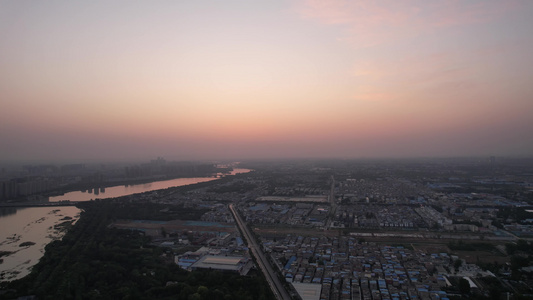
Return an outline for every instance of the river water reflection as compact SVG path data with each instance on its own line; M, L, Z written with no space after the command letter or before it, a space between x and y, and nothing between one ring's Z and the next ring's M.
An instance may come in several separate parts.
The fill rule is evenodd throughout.
M98 198L102 199L119 197L128 195L173 187L186 185L215 180L218 178L179 178L175 179L162 181L157 181L148 183L131 185L125 185L109 187L108 188L90 191L77 191L65 193L64 195L58 196L50 197L49 202L55 202L63 200L78 201L86 201Z
M7 281L21 278L29 273L32 266L36 264L44 253L44 249L47 244L53 240L60 239L64 234L64 227L58 225L64 222L75 222L79 217L80 209L70 206L68 207L44 207L22 208L0 208L0 253L2 253L0 268L0 281Z
M118 197L162 189L210 181L219 179L215 177L200 177L196 178L182 178L160 181L156 181L148 183L131 185L123 185L110 187L103 189L96 189L92 191L76 191L63 194L65 195L50 197L49 202L55 202L64 200L77 201L86 201L98 198L101 199ZM235 168L229 175L233 175L237 174L250 172L252 170Z

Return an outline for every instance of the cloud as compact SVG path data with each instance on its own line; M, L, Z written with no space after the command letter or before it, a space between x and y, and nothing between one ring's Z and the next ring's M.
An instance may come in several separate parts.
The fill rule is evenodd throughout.
M300 16L306 19L315 20L323 24L341 26L344 30L342 35L339 39L350 43L355 47L369 47L420 35L436 29L492 21L519 7L519 1L432 1L400 0L396 1L336 0L325 1L315 0L304 0L297 2L296 9Z
M437 92L443 95L448 95L460 88L473 88L472 65L457 53L447 52L442 53L420 54L416 53L412 55L399 58L393 58L381 57L359 61L353 68L352 74L356 77L357 87L354 99L371 101L399 99L414 91L428 91L432 94ZM448 89L452 87L456 89Z
M362 101L378 101L389 100L393 98L397 94L379 92L367 91L369 92L364 91L366 92L361 92L357 93L354 97L354 99Z
M430 2L433 6L431 11L426 18L430 26L435 27L439 27L456 26L468 24L489 22L501 17L510 11L515 9L520 6L518 1L473 1L469 2L463 1L456 0L452 1L440 1Z

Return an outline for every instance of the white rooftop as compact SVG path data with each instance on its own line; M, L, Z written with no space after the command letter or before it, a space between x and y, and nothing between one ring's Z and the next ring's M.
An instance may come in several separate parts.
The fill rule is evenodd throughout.
M303 300L319 300L321 292L322 286L321 284L309 283L303 283L293 282L292 284L300 296Z

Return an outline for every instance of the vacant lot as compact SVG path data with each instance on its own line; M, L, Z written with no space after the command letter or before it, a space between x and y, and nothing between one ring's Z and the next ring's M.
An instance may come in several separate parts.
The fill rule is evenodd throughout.
M163 228L168 233L188 231L205 232L224 232L231 233L236 232L236 226L229 224L224 224L212 222L186 221L181 220L163 221L132 220L131 220L120 220L113 223L111 226L120 229L130 229L142 231L151 236L160 236Z

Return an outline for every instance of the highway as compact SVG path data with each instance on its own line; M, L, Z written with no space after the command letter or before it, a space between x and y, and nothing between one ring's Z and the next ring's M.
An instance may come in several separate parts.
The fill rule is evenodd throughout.
M233 206L233 204L230 204L229 207L239 228L248 242L248 247L252 252L255 257L258 264L268 282L270 287L277 299L284 300L290 300L291 298L282 283L265 256L261 248L257 243L255 239L248 228L239 215Z

